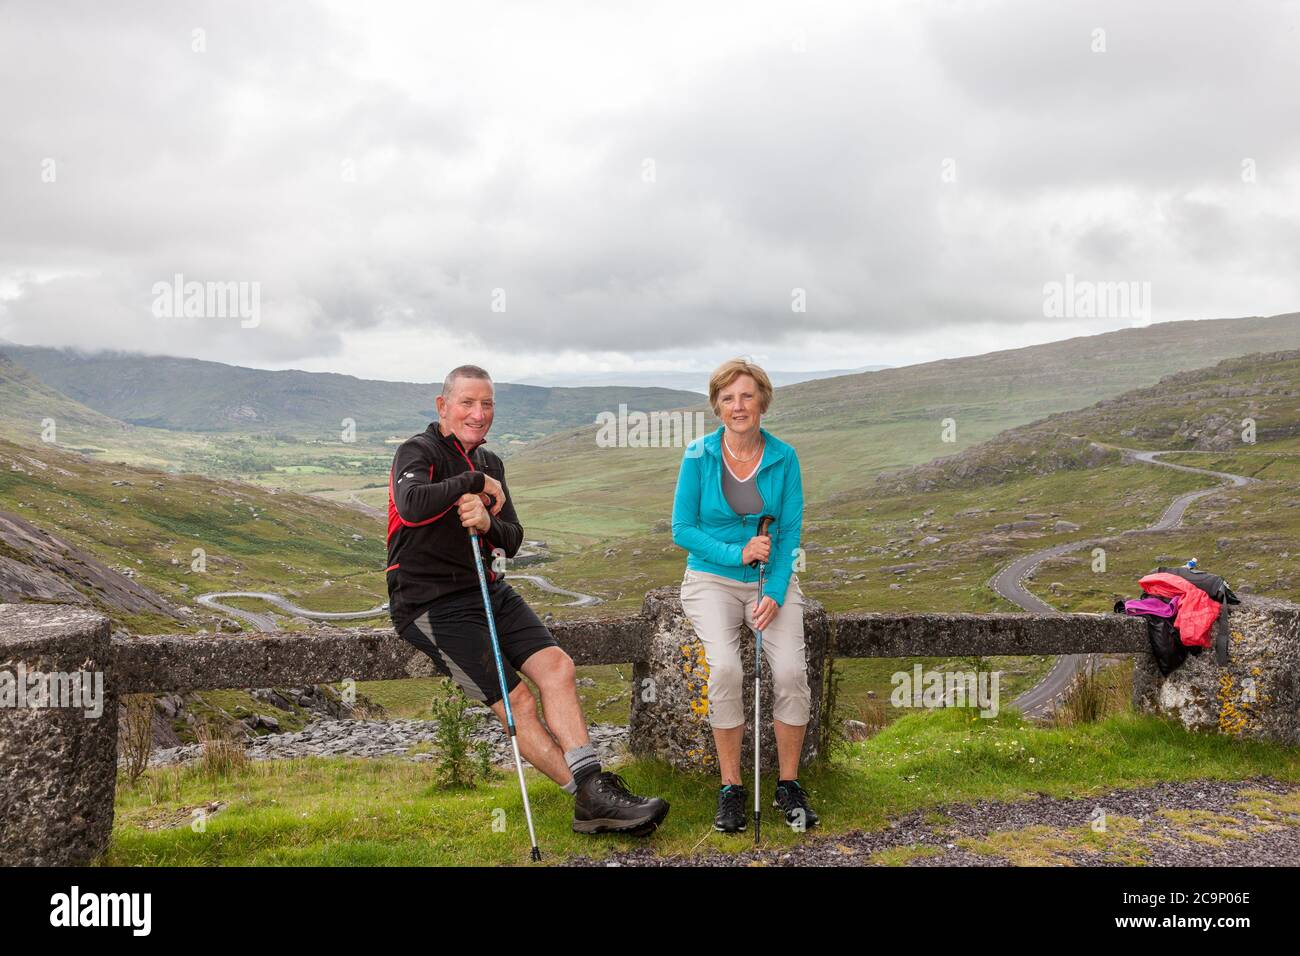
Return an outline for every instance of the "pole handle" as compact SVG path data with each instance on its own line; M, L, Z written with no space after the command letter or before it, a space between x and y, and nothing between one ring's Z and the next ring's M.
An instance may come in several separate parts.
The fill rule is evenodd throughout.
M769 536L768 528L775 519L773 515L764 515L759 519L757 536ZM757 568L760 562L757 559L748 563L751 568Z

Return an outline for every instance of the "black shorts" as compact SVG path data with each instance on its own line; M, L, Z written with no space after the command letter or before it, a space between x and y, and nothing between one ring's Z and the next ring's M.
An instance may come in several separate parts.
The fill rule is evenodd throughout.
M480 587L447 596L425 609L398 635L431 657L439 671L453 678L471 699L489 705L502 699L502 695ZM535 651L558 644L537 615L507 582L499 581L489 585L496 631L500 645L508 690L513 690L521 680L516 671Z

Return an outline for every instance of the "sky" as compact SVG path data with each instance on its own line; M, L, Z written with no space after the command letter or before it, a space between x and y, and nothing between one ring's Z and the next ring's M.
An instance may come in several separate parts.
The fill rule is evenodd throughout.
M1172 320L1300 311L1300 4L1293 2L934 2L520 3L0 2L0 341L190 356L263 368L293 368L426 382L467 361L486 366L498 380L626 370L706 370L736 354L785 370L909 364Z

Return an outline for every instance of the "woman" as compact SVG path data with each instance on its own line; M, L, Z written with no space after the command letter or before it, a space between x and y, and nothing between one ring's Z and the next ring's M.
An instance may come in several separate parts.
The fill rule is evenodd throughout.
M745 719L742 697L741 641L753 639L744 626L763 630L763 651L774 683L773 724L780 766L774 802L795 830L818 823L797 778L798 764L811 705L804 650L803 597L792 566L800 543L803 501L799 461L794 449L759 426L774 395L770 379L760 367L739 358L722 364L710 378L709 401L722 424L715 432L695 440L685 451L675 492L672 526L674 543L689 553L681 590L682 605L704 647L709 671L706 699L722 777L714 828L728 833L745 830L750 799L740 779L740 756ZM749 563L767 561L763 594L757 595L758 570ZM761 515L773 515L769 537L756 535Z

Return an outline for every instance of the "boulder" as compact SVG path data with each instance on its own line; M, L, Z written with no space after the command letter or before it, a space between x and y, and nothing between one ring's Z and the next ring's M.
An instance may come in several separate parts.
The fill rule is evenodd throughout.
M1199 655L1189 656L1182 665L1163 679L1150 655L1139 655L1134 673L1133 698L1135 709L1176 717L1187 729L1251 738L1265 739L1291 745L1300 744L1300 607L1252 598L1241 605L1224 607L1229 637L1229 663L1219 667L1213 648L1205 648Z
M717 758L708 716L707 682L708 670L704 647L684 613L677 587L665 587L648 592L640 612L650 623L649 648L644 660L634 664L629 746L634 755L662 759L678 770L717 773ZM830 631L828 617L822 605L808 596L804 590L805 653L813 702L801 759L805 763L816 757L823 696L823 664ZM752 735L754 634L747 630L741 641L746 728L741 750L747 780L752 773L753 739ZM772 683L769 669L765 667L762 676L762 766L765 780L774 784L777 767L775 745L771 725Z

